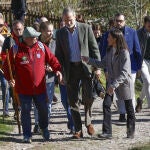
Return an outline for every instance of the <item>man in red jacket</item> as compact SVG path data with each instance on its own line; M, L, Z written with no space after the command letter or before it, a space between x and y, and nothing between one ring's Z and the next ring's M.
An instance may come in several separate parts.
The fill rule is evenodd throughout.
M31 136L32 138L31 129L31 118L30 114L32 101L33 100L38 110L39 118L39 125L41 129L43 138L46 140L49 140L48 121L48 109L46 99L46 93L45 72L45 64L49 64L58 77L60 82L62 80L61 67L57 59L50 51L47 46L37 40L37 37L41 34L35 30L31 27L28 27L24 30L23 35L23 42L11 48L9 53L10 61L12 68L15 73L14 80L10 82L10 77L8 69L8 64L6 60L3 66L4 75L9 82L11 86L15 86L16 92L18 93L21 105L21 119L23 131L23 135L24 137L23 141L27 143L31 143ZM15 54L15 59L14 57Z
M3 64L6 58L6 49L10 50L13 45L17 44L22 41L22 36L24 29L24 23L20 20L15 20L14 22L13 20L12 27L12 31L10 36L6 37L3 44L1 53L2 63ZM5 97L5 93L8 93L6 94L5 105L5 111L4 115L7 116L9 112L8 105L9 101L11 97L13 98L11 92L12 94L11 87L10 89L7 85L7 82L4 77L4 76L0 71L1 81L1 85L3 90L2 94L3 100ZM16 121L17 116L16 118L16 113L14 113L14 118ZM15 109L15 104L13 99L13 108ZM8 87L9 89L9 90L7 89Z

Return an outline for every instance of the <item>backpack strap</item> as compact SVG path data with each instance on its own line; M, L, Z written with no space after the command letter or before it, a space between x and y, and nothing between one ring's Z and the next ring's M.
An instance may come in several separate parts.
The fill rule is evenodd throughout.
M13 46L12 45L13 51L13 55L15 60L15 57L18 51L18 46L15 42Z
M42 42L38 41L38 45L42 50L45 54L45 48Z

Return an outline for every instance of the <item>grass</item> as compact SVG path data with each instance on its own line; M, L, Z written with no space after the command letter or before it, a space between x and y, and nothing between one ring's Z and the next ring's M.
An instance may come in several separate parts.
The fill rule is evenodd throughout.
M55 86L55 93L59 94L60 93L59 86Z
M138 98L141 92L142 88L142 83L138 80L136 80L135 85L135 90L136 100Z
M150 150L150 143L146 145L145 146L132 148L131 150Z
M12 131L13 131L13 126L11 125L12 123L10 119L11 118L5 118L4 122L2 116L0 116L0 137L4 137L6 133L8 133Z

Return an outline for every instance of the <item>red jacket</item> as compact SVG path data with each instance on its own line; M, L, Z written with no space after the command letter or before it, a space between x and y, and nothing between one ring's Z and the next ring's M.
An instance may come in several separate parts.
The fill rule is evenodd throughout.
M45 51L42 50L42 48L40 48L38 42L36 42L32 47L28 47L27 45L23 43L19 43L17 54L16 55L14 60L14 58L13 49L11 48L9 52L10 61L13 72L14 73L15 85L16 92L19 94L32 95L42 94L42 93L46 92L45 72L45 65L46 63L50 65L52 68L54 72L62 70L61 69L61 67L56 57L52 54L47 46L43 44L45 48ZM10 78L9 72L8 68L8 64L7 61L5 61L3 67L4 75L5 77L9 82Z

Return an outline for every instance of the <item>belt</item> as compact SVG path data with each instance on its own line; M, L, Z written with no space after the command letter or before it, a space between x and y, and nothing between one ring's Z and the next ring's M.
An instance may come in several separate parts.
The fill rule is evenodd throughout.
M82 64L81 60L80 62L71 62L69 63L73 66L78 66Z

